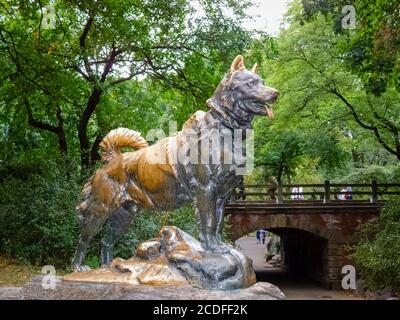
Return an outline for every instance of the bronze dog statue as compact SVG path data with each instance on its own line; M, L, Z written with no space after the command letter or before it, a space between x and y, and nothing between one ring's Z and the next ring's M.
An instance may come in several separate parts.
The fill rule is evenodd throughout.
M265 86L262 80L256 73L256 64L251 71L245 68L242 56L237 56L233 62L230 71L221 82L211 98L207 100L208 112L197 111L184 125L181 132L174 136L165 138L150 146L137 132L122 128L111 131L102 141L103 158L107 163L92 176L83 189L81 203L77 208L78 217L81 224L81 232L72 267L77 271L84 271L89 269L83 265L86 251L92 239L107 221L106 235L102 241L102 264L107 265L111 262L113 246L127 230L135 216L141 209L167 210L179 207L186 203L193 202L202 244L206 250L222 250L221 236L224 217L224 205L232 190L239 182L241 178L236 172L238 164L220 161L215 163L177 161L175 151L187 156L190 151L188 147L189 135L198 136L190 146L201 144L200 150L210 148L206 142L211 141L212 132L217 133L217 139L233 135L235 130L249 129L255 115L268 116L272 117L272 110L268 104L275 102L279 94L277 90ZM121 153L122 147L131 147L137 151ZM230 157L225 151L218 150L222 157Z

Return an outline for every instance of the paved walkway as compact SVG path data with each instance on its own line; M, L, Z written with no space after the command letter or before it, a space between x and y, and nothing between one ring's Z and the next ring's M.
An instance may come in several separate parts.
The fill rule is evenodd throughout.
M270 264L265 262L265 245L257 244L255 237L244 237L237 240L236 243L239 247L240 250L253 260L253 264L257 277L257 281L262 281L269 282L279 287L285 294L288 300L360 300L361 298L353 296L348 292L341 290L328 290L321 287L316 283L308 279L290 277L289 275L277 268L272 267Z

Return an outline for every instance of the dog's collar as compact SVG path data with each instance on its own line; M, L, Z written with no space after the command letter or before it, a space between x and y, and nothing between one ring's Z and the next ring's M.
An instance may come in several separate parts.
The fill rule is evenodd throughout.
M232 130L239 129L252 129L251 123L246 122L242 122L230 115L228 117L224 117L216 110L212 109L207 113L211 115L213 119L206 122L213 128L218 128L221 124L227 127Z

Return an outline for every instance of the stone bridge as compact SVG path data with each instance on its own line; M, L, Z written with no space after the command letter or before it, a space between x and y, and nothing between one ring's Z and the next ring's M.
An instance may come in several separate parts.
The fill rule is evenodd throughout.
M355 243L354 235L361 224L378 217L385 196L400 193L396 191L388 191L388 187L400 187L400 184L386 185L384 190L374 182L370 185L352 185L354 189L363 191L347 191L347 200L334 199L337 194L339 198L344 199L344 189L337 191L332 190L333 187L342 185L332 185L327 182L323 185L303 185L301 190L283 192L284 188L277 188L271 192L271 188L264 186L269 192L251 192L252 188L262 186L247 186L243 189L235 192L234 197L225 207L225 213L228 217L230 226L230 237L234 240L260 229L266 229L281 237L282 267L289 272L299 274L312 278L325 287L331 289L341 288L342 267L347 264L351 264L348 255L348 246ZM324 191L303 191L311 188L322 188ZM371 188L372 192L366 190L366 188ZM285 196L290 198L285 201Z

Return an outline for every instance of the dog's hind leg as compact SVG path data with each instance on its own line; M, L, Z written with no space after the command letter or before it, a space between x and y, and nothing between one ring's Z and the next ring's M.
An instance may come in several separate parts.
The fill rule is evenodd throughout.
M138 211L138 206L132 201L127 201L119 208L114 212L112 214L107 223L106 229L106 233L104 237L101 242L102 243L101 260L103 266L109 265L113 258L113 248L115 244L128 230Z
M100 229L107 219L109 215L99 215L94 212L87 211L78 215L80 220L81 226L81 231L78 244L73 260L72 265L75 271L87 271L91 269L87 266L82 265L85 259L86 253L92 239L98 233Z

